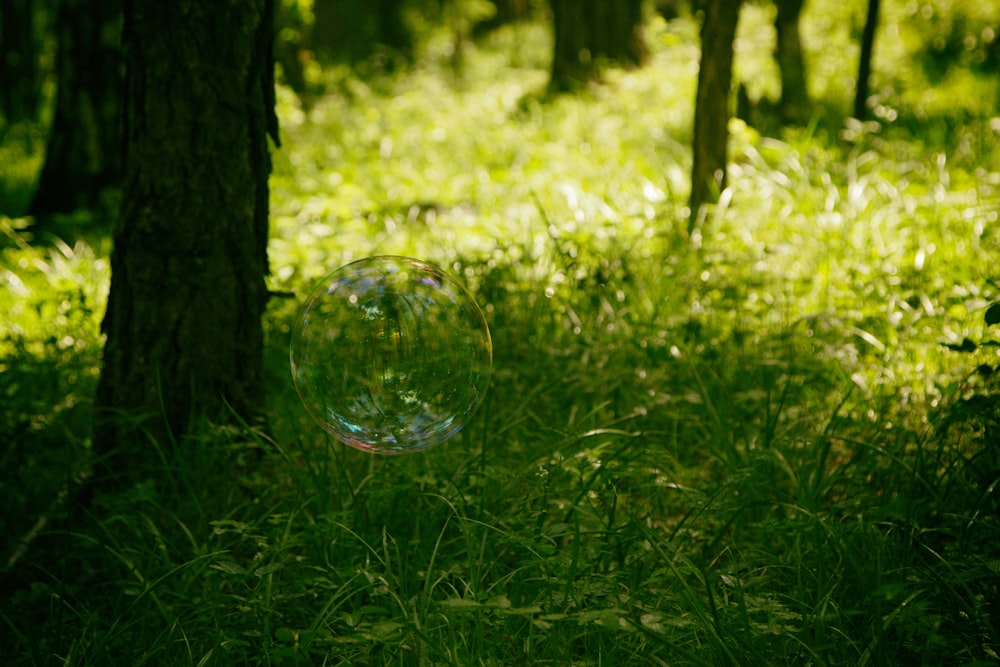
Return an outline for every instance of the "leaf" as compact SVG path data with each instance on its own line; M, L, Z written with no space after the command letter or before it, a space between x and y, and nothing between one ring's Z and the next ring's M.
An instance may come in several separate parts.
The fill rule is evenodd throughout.
M294 629L282 627L277 629L275 632L275 637L278 641L288 643L296 642L298 638L298 631L294 630Z
M385 640L389 639L405 626L402 623L394 621L381 621L371 626L371 635L378 640Z
M722 574L721 578L724 584L729 587L736 588L742 588L742 583L739 578L726 574Z
M655 632L664 633L664 627L662 622L663 618L661 614L657 613L645 613L640 617L640 621L643 627L647 628Z
M383 607L374 605L362 605L358 611L361 615L389 616L389 610Z
M529 605L531 606L504 608L503 612L509 615L532 616L539 614L543 611L542 607L538 605Z
M440 605L458 610L463 609L468 609L480 607L483 605L476 600L464 598L450 598L440 601Z
M214 652L214 647L205 654L197 664L196 667L203 667L208 663L212 656Z
M247 570L234 562L228 561L221 561L216 563L211 564L210 567L228 574L241 575L246 574Z
M985 312L984 319L987 326L989 326L1000 323L1000 302L995 302L988 307Z
M265 565L254 570L254 575L259 577L263 577L267 575L272 574L282 569L284 564L280 563L273 563L271 564Z
M501 594L490 599L485 606L501 609L511 609L512 604L509 598L505 595Z
M848 332L859 337L880 352L886 350L885 344L872 334L866 331L856 327L852 327Z
M599 612L596 622L606 628L611 629L621 629L624 625L623 620L617 609L607 609Z

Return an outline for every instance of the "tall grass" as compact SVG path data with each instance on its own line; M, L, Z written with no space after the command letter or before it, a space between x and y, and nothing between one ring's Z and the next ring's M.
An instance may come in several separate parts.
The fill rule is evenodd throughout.
M417 255L445 266L470 285L490 320L495 349L494 379L487 401L459 437L417 456L378 459L330 441L298 403L287 370L287 342L298 301L275 298L267 316L268 429L218 428L177 443L145 443L157 474L126 492L99 496L87 511L70 504L4 577L0 649L8 664L753 665L996 664L998 657L997 402L990 382L972 371L997 362L988 346L963 355L940 344L990 338L981 313L996 298L995 151L988 116L970 112L934 142L890 123L862 125L825 121L771 138L736 122L730 189L694 239L684 237L688 133L696 60L690 23L653 26L654 62L648 69L612 73L578 97L543 100L544 62L516 46L545 38L536 26L521 27L471 51L461 85L431 57L411 73L362 81L347 72L328 73L331 93L307 113L283 90L284 148L275 155L271 287L303 295L312 281L350 259L381 252ZM4 465L3 491L26 519L5 518L4 534L21 535L50 504L25 489L56 489L86 455L86 424L65 418L39 380L79 398L92 387L97 365L99 308L67 308L64 323L43 309L105 289L104 259L82 244L48 251L21 245L3 251L8 307L19 309L4 342L5 413L22 426L3 456L51 458L31 468ZM58 354L62 326L75 326L73 353ZM750 14L750 46L765 20Z

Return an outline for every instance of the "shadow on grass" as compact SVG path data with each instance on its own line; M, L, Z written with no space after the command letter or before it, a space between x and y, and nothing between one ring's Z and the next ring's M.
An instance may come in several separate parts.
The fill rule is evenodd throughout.
M92 415L92 394L96 384L96 352L61 347L58 340L47 340L36 346L15 338L7 343L7 353L0 361L0 391L4 408L0 415L0 506L4 507L0 522L0 534L7 536L1 566L10 559L17 542L28 534L40 517L58 518L64 511L57 501L59 495L82 469L87 458Z

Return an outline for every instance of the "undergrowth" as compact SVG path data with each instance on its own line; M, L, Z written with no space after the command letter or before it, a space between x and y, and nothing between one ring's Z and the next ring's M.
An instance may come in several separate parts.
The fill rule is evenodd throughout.
M653 25L654 61L646 70L611 72L577 97L543 99L544 63L516 49L522 38L545 39L537 25L501 33L469 53L467 74L457 82L431 58L411 72L363 81L346 70L327 71L329 93L305 112L285 88L279 100L285 135L272 183L271 289L302 296L313 281L351 259L378 253L412 254L443 265L467 283L488 316L495 348L493 383L482 409L455 439L418 455L380 459L334 443L307 416L291 386L286 345L299 300L274 297L266 317L269 403L267 429L218 427L176 443L144 442L154 474L127 491L98 495L87 509L57 500L87 459L90 396L99 368L101 302L107 285L106 249L82 242L29 245L18 223L5 223L1 396L3 545L0 651L7 664L348 665L621 665L986 665L1000 662L997 349L990 305L997 301L995 127L974 108L933 141L892 122L815 124L768 137L735 120L730 190L692 239L684 235L690 111L697 63L691 24Z

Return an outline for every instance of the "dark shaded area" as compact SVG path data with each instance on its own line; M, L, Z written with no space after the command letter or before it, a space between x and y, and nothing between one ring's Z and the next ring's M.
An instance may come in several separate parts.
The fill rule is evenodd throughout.
M914 18L921 23L927 32L935 35L925 46L918 61L920 67L932 82L939 83L956 68L966 68L972 71L996 75L1000 72L1000 25L990 25L970 18L960 11L956 11L946 20L938 13L932 12L926 13L918 12Z
M40 46L36 29L36 2L32 0L1 0L0 5L0 109L7 125L37 118L40 100L39 55Z
M0 401L4 405L0 415L0 504L4 509L0 516L0 572L4 571L24 539L42 516L47 523L65 516L66 508L58 495L81 470L73 467L87 457L83 437L91 428L92 397L96 382L95 368L99 352L95 349L80 350L52 338L39 351L22 338L3 341L12 351L0 359ZM73 310L73 318L82 323L93 314L90 307L79 294L66 293L67 301ZM61 307L53 303L53 315Z
M121 0L62 0L56 20L57 51L56 60L57 95L44 165L35 194L29 207L29 214L43 218L55 213L66 213L81 209L113 209L113 196L121 183L121 125L122 83L120 50Z

